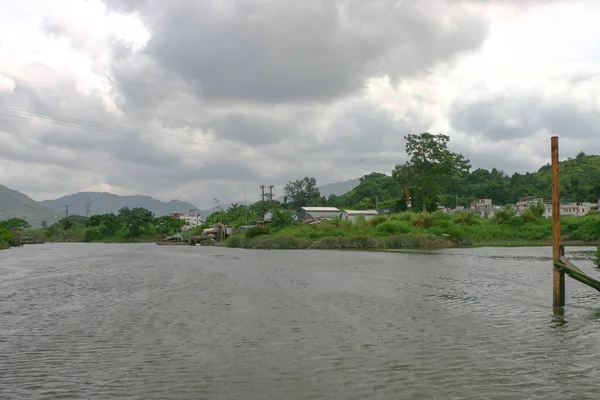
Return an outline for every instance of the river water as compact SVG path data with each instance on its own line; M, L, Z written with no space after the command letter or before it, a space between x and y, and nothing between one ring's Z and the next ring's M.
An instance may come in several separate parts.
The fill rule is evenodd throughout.
M567 306L563 315L552 311L550 248L488 248L396 253L317 251L260 251L206 247L86 244L43 244L0 252L0 399L47 398L218 399L596 399L600 392L600 295L592 289L567 278ZM567 256L587 272L600 276L585 248L567 248Z

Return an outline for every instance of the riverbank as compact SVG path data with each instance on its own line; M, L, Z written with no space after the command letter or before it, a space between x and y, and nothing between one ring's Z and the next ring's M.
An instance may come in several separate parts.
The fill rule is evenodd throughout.
M310 225L304 224L296 224L281 229L255 228L227 239L223 244L228 247L266 249L382 249L469 247L507 247L546 246L551 244L552 231L550 219L540 218L527 218L511 215L501 215L493 219L482 218L469 214L450 215L439 213L428 214L402 213L386 216L378 216L368 221L360 220L355 222L337 220ZM595 213L585 217L565 217L561 219L561 230L564 245L596 246L600 244L600 216Z

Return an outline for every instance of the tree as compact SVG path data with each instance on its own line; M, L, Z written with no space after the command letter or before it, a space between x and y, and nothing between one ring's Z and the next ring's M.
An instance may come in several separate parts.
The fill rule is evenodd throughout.
M291 181L286 184L283 189L284 195L286 196L292 207L302 207L312 205L321 204L323 201L320 194L315 177L306 177L300 180Z
M124 221L114 214L110 213L111 214L94 215L87 219L86 224L86 228L97 228L98 233L104 236L110 236L115 234L121 229L124 224Z
M177 218L170 216L163 216L155 218L151 223L157 228L159 233L164 234L172 234L177 232L181 230L187 223L183 219Z
M12 218L4 221L0 221L0 228L4 228L13 233L19 231L23 229L26 229L31 227L29 223L26 221L22 219L18 218Z
M419 187L422 206L422 211L427 211L427 201L437 195L445 182L462 176L470 170L470 161L460 154L452 152L447 149L447 144L450 140L449 136L441 134L435 135L427 133L405 135L406 145L406 152L410 159L406 165L398 165L392 175L398 180L403 180L407 173L410 183Z
M276 210L274 211L269 225L274 229L281 229L291 225L294 223L294 218L291 212L285 211Z
M375 208L375 206L372 199L368 197L364 197L360 202L359 201L358 208L362 210L367 210Z
M119 219L123 222L128 237L136 237L149 228L154 218L154 216L152 212L146 209L138 207L132 208L124 207L119 210Z

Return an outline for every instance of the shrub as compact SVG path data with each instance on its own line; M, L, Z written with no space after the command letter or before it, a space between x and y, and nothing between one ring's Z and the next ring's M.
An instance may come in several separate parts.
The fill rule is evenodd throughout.
M99 228L93 227L87 227L85 231L83 238L84 243L85 242L89 242L94 240L100 237L101 236Z
M3 250L8 248L9 247L7 242L1 239L0 240L0 250Z
M595 261L596 265L600 266L600 246L598 246L595 255Z
M469 226L480 225L481 223L480 219L472 212L464 212L466 213L461 213L456 217L454 221L456 224L460 224Z
M258 236L265 235L269 235L270 233L270 227L257 226L252 228L251 228L246 231L246 237L250 239L251 239Z
M310 245L310 248L319 249L338 249L342 247L340 243L340 238L336 237L324 237L314 242Z
M235 248L242 248L246 247L247 243L247 241L246 237L239 235L234 235L232 236L231 236L224 242L225 246Z
M11 236L11 234L9 230L4 228L0 228L0 241L6 242L6 243L10 240Z
M383 239L384 247L390 249L415 248L422 247L426 246L427 242L426 238L422 235L410 234L404 234L402 235L398 235L387 237Z
M412 218L412 224L417 227L421 227L426 229L431 228L434 224L435 220L435 216L431 214L423 213L421 213Z
M508 223L508 222L510 218L515 216L515 213L512 207L508 206L503 209L496 212L495 213L493 217L493 220L498 223Z
M405 221L412 222L413 218L416 214L412 212L402 212L395 214L390 218L392 219L401 221Z
M358 236L351 236L339 238L340 245L344 248L356 248L361 249L374 248L378 248L382 247L380 242L376 238L363 235Z
M524 225L525 223L524 219L522 217L513 215L505 222L514 227L520 227Z
M448 232L450 239L454 241L457 245L472 245L472 238L471 236L465 227L457 225L450 229Z
M388 220L388 217L384 215L377 215L373 217L368 221L368 223L369 225L375 227L380 224Z
M271 227L276 230L285 228L294 224L294 218L292 214L293 213L277 210L273 212L270 224Z
M306 249L310 246L311 242L309 239L305 238L298 237L286 235L287 236L283 236L275 237L274 240L275 248L280 249Z
M376 226L376 231L383 234L388 235L392 235L405 233L409 233L412 229L409 223L404 221L400 221L388 220Z

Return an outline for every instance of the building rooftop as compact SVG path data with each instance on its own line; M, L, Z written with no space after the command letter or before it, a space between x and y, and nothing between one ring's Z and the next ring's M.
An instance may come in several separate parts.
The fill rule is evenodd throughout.
M379 213L375 210L345 210L344 212L350 215L376 215Z
M308 212L341 212L338 208L334 207L302 207L301 209Z

